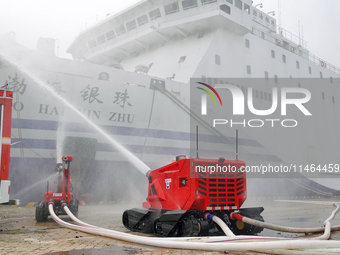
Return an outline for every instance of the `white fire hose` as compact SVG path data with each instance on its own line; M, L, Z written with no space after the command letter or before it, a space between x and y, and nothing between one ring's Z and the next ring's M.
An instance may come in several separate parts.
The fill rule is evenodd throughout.
M53 219L60 225L76 230L92 234L109 237L124 241L165 248L180 249L203 250L212 250L245 251L249 250L258 251L276 249L309 249L332 248L340 248L340 241L302 239L294 240L283 238L273 238L253 236L202 237L178 238L163 238L139 236L121 232L98 227L85 223L77 219L69 210L65 204L64 208L65 212L76 222L82 226L71 224L64 221L57 217L53 209L53 202L49 202L49 212ZM330 222L328 222L334 218L335 213L339 210L339 205L333 213L326 221L328 224L326 224L325 233L330 232ZM216 224L220 223L217 219Z
M332 227L331 228L330 221L334 219L335 215L339 210L340 206L339 204L335 204L333 205L337 207L336 208L332 213L330 217L323 223L325 227L313 228L304 228L286 227L260 221L256 220L246 217L234 212L230 214L230 218L233 220L238 220L248 224L260 227L278 231L293 233L315 233L324 232L326 233L322 236L315 238L317 239L321 239L321 238L325 240L329 239L331 230L335 231L336 230L340 230L340 226L336 226Z

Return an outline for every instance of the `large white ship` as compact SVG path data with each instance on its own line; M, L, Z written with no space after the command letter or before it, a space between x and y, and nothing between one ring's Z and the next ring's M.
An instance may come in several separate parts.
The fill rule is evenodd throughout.
M300 121L299 129L284 131L280 134L276 130L248 129L240 133L240 146L246 154L256 156L256 162L311 165L339 164L340 149L339 122L339 81L340 69L310 53L307 49L305 41L278 27L274 18L254 7L250 0L184 0L172 1L143 0L121 12L110 16L79 34L67 51L73 55L73 60L60 59L54 55L54 40L41 38L36 51L31 51L15 43L15 33L9 33L0 37L0 84L14 91L11 161L12 193L21 195L27 188L48 176L57 160L64 154L72 154L76 160L74 180L77 184L77 195L89 193L115 200L125 195L125 191L136 186L146 187L144 178L130 161L100 133L61 100L59 96L69 102L89 120L128 149L133 154L153 169L169 162L177 155L195 156L190 151L191 140L190 121L190 97L193 79L214 86L230 78L261 79L271 81L254 87L254 102L259 108L268 109L272 105L273 87L279 88L279 80L292 78L296 87L300 88L311 84L304 79L321 80L324 86L313 85L307 88L316 100L313 107L313 121L305 121L298 111L293 116ZM325 172L322 176L313 176L313 181L303 177L285 181L270 188L261 187L260 194L287 194L332 195L339 195L337 172ZM202 156L219 153L216 157L234 155L235 141L233 134L222 139L213 129L207 127L203 120L195 118L195 122L204 126L200 143ZM254 178L248 182L250 186L258 187ZM245 93L248 87L240 86ZM209 151L207 144L215 149ZM103 185L110 188L101 189Z

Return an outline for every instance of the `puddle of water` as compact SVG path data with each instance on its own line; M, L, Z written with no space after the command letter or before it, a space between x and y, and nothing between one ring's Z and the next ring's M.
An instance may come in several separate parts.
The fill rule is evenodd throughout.
M67 251L61 252L47 253L44 255L103 255L112 254L127 255L142 254L145 252L150 252L154 250L150 249L147 249L139 247L127 245L116 245L112 246L99 248L84 249Z

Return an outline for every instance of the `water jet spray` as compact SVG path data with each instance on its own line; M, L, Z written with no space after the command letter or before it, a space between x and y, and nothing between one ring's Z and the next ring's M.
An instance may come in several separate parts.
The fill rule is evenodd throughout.
M106 138L110 143L116 149L131 163L140 171L145 175L150 169L146 164L139 159L133 154L120 144L116 141L98 126L89 119L82 113L72 104L53 90L53 88L48 86L38 78L29 70L25 67L13 61L10 57L5 55L2 52L0 55L1 58L6 60L6 64L13 66L29 77L38 85L43 88L50 93L56 98L70 109L80 117L88 124Z

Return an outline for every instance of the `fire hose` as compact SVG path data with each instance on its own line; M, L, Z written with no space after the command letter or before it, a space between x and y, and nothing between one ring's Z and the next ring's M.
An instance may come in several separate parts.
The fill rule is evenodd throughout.
M339 211L340 205L336 204L333 205L337 207L336 208L332 213L330 217L323 223L325 227L313 228L304 228L286 227L260 221L249 218L233 212L230 215L230 219L234 220L238 220L248 224L260 227L278 231L293 233L318 233L324 231L329 234L329 235L320 236L326 239L330 239L329 238L331 229L333 231L340 230L340 226L336 226L332 227L330 225L330 221L334 219L336 213ZM328 230L329 227L329 232Z
M121 232L98 227L85 223L77 219L70 211L64 202L63 207L66 213L81 226L68 223L57 217L53 209L54 202L50 201L48 206L50 214L57 223L63 226L76 230L92 234L104 236L135 243L166 248L188 249L195 250L221 250L238 251L255 250L257 251L275 249L307 249L330 248L340 248L340 241L318 240L304 239L294 240L283 238L272 238L252 236L238 236L216 237L202 237L180 238L162 238L138 236ZM330 221L332 220L332 216L326 220L326 226L325 231L330 232ZM333 212L333 216L339 209L339 205L337 205L337 209Z
M90 227L107 231L114 233L122 233L120 232L103 228L91 225L80 220L74 216L67 206L66 202L62 201L61 204L62 207L66 213L73 221L82 226L86 227ZM211 241L220 241L225 239L225 236L218 236L216 237L199 237L177 238L166 238L167 240L186 241L199 240L203 242L206 240L204 239L208 239ZM235 236L228 227L222 220L215 216L211 214L210 215L225 232L227 236ZM254 238L260 240L268 240L266 239L275 240L291 240L289 239L283 238L263 237L259 237L251 236ZM207 214L205 219L209 218ZM247 239L249 239L248 237L247 235ZM130 235L133 236L135 235Z

